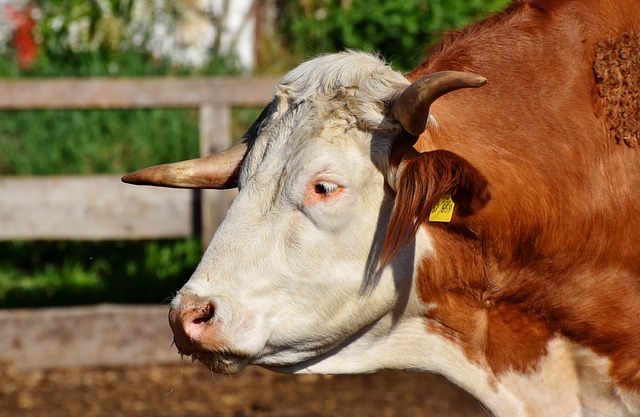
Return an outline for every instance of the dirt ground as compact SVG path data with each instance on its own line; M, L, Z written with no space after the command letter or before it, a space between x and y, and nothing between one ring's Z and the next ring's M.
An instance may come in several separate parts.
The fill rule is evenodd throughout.
M23 417L103 417L133 416L158 417L310 417L340 416L361 417L484 417L477 402L438 376L424 373L384 372L368 375L330 376L305 375L301 376L282 375L253 367L236 376L212 375L203 365L189 363L182 366L176 365L117 368L86 368L21 371L0 367L0 416Z

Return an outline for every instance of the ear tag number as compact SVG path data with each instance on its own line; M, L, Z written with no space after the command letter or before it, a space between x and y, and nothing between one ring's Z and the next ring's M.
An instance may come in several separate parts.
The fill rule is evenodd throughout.
M452 200L449 193L441 197L441 199L435 204L430 213L429 217L429 221L434 222L450 222L451 220L455 204Z

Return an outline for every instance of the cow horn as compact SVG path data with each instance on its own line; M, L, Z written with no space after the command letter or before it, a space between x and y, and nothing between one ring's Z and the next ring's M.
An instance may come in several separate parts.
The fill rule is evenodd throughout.
M224 189L235 188L237 184L237 173L248 148L247 142L242 141L225 151L212 155L195 159L148 167L123 176L121 181L137 185L147 185L180 188L191 188Z
M122 181L128 183L136 185L147 185L180 188L215 189L227 189L237 187L239 169L263 122L273 111L276 104L274 100L265 107L259 116L237 144L226 150L212 155L195 159L149 167L133 172L122 177Z
M477 88L486 84L487 80L483 77L469 72L447 71L441 71L422 77L408 86L394 101L392 107L392 114L395 119L399 121L405 130L414 136L418 136L424 132L428 121L429 109L432 103L441 96L452 91L463 88Z

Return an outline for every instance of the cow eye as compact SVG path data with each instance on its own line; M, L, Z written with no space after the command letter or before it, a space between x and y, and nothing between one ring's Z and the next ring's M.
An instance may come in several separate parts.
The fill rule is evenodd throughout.
M261 122L256 131L256 136L260 136L265 127L269 124L271 118L269 117L266 118Z
M317 179L309 183L308 184L303 196L302 207L312 207L319 203L324 203L332 201L336 198L345 190L343 186L330 180L325 180Z
M315 184L315 192L318 194L324 195L328 195L338 190L338 185L332 183L324 182L319 182Z

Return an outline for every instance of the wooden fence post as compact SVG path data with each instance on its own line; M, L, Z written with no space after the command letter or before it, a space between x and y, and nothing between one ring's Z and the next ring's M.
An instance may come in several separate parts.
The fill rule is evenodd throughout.
M225 150L232 145L233 141L231 130L231 106L224 104L202 103L199 109L199 127L200 155L204 156ZM201 190L201 239L203 252L205 250L215 231L222 221L231 203L237 194L236 190Z

